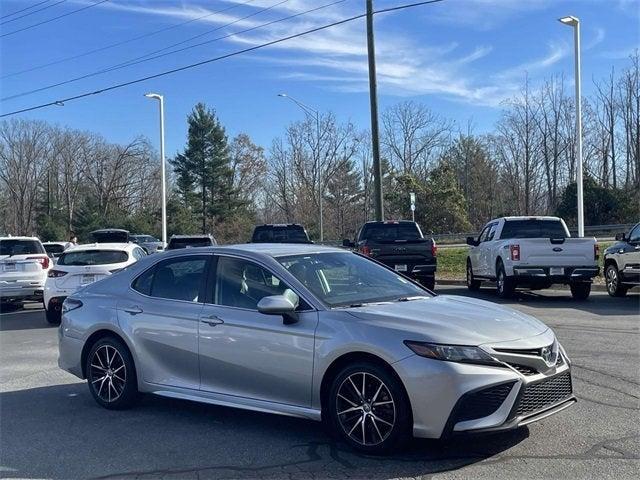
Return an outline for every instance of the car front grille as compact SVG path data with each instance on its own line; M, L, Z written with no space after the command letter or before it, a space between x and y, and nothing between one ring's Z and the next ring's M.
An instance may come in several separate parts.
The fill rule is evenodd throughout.
M572 396L572 384L570 372L568 371L559 375L534 383L525 386L524 390L518 402L516 410L516 416L526 416L554 405Z
M535 369L524 365L516 364L509 363L509 365L520 373L526 376L529 376L537 374L539 372Z
M510 392L516 382L515 381L498 385L469 393L463 396L456 408L455 421L458 422L481 418L493 414L502 404Z

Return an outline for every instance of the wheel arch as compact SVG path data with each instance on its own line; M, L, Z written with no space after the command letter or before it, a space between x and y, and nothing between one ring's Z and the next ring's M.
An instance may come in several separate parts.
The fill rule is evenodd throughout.
M85 342L81 354L81 365L83 378L86 378L86 363L89 353L94 345L100 340L104 338L113 338L119 341L123 344L130 354L134 364L134 372L137 377L137 360L125 338L113 330L103 328L91 333Z
M320 392L321 412L324 413L327 400L333 379L336 377L341 370L350 364L358 362L367 362L378 366L384 369L396 379L399 383L409 404L409 413L413 423L412 405L405 385L401 378L395 370L392 365L382 358L374 354L363 351L356 351L343 354L335 359L324 372L320 387Z

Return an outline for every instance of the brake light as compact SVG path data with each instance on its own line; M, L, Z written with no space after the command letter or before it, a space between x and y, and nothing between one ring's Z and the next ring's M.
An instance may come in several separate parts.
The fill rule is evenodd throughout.
M431 253L433 257L436 257L437 255L437 244L433 240L431 247Z
M599 258L599 253L600 249L599 248L599 244L595 243L594 246L594 260L596 260L596 262Z
M519 261L520 259L520 246L518 245L510 245L510 250L511 260L514 261Z
M371 256L371 251L370 247L364 245L359 248L360 253L367 256Z
M50 263L49 257L43 256L45 257L27 257L27 260L32 260L30 259L37 260L41 265L42 269L46 269L49 267L49 263Z
M66 272L58 270L50 270L47 276L50 278L58 278L67 275L68 272Z

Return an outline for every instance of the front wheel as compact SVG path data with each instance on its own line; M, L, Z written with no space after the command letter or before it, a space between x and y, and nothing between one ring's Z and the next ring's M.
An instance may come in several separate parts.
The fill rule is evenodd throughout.
M621 297L625 296L627 292L627 288L622 284L617 266L614 264L610 264L606 267L605 274L605 278L607 291L610 296L615 297Z
M570 285L570 288L572 296L575 300L585 300L589 297L591 289L591 283L588 283L575 283Z
M334 433L358 451L373 454L382 454L401 447L410 438L411 428L411 414L410 405L400 381L386 370L374 364L366 363L359 363L344 368L333 380L326 406L327 419Z
M105 337L95 343L88 354L86 362L86 373L88 385L91 393L98 404L108 409L125 409L130 407L134 404L138 397L136 374L132 357L127 347L118 339L111 337Z

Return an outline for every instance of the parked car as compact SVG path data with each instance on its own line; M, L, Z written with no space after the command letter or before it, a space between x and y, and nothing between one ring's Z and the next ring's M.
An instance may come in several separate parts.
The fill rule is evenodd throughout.
M63 253L69 242L45 242L42 244L47 254L54 264L56 263L58 257Z
M71 247L64 252L59 258L55 268L49 270L44 287L44 303L47 322L51 324L60 324L62 305L67 297L82 288L117 272L139 260L148 254L141 247L131 243L99 243L101 244L82 245Z
M59 338L59 366L84 380L97 403L110 410L132 407L139 392L324 421L348 444L363 452L380 453L399 447L410 437L441 438L463 432L509 430L547 417L572 405L571 362L550 328L528 314L477 299L434 294L388 268L351 251L311 245L248 245L176 251L145 258L117 275L80 290L65 300Z
M45 280L52 263L39 239L35 237L0 237L0 303L20 303L31 300L42 301Z
M410 221L386 221L382 222L372 221L364 224L359 231L354 242L343 240L343 246L356 249L361 253L374 259L392 268L396 271L417 280L428 289L433 290L435 286L435 274L437 266L437 245L433 239L424 237L417 223Z
M517 287L525 286L534 289L548 288L553 284L569 284L572 295L575 299L586 299L590 295L592 279L599 274L598 260L599 254L598 245L595 238L571 238L565 222L557 217L504 217L488 222L477 238L467 237L467 244L471 246L467 259L467 285L470 290L478 290L484 280L496 281L497 295L504 298L510 297Z
M147 254L152 254L164 250L165 245L162 241L150 235L130 235L129 237L132 242L137 244L143 248Z
M188 248L213 246L217 245L215 238L209 234L203 234L199 235L173 235L168 242L167 250L171 250Z
M314 243L310 240L306 231L302 225L296 224L265 224L263 225L256 226L253 232L251 243L300 243L307 244Z
M638 223L626 234L619 234L615 237L617 242L604 251L604 272L608 294L615 297L625 296L629 288L640 285L640 223Z
M101 229L91 232L91 235L95 243L126 243L130 241L129 235L129 231L122 229L109 228L105 229Z

